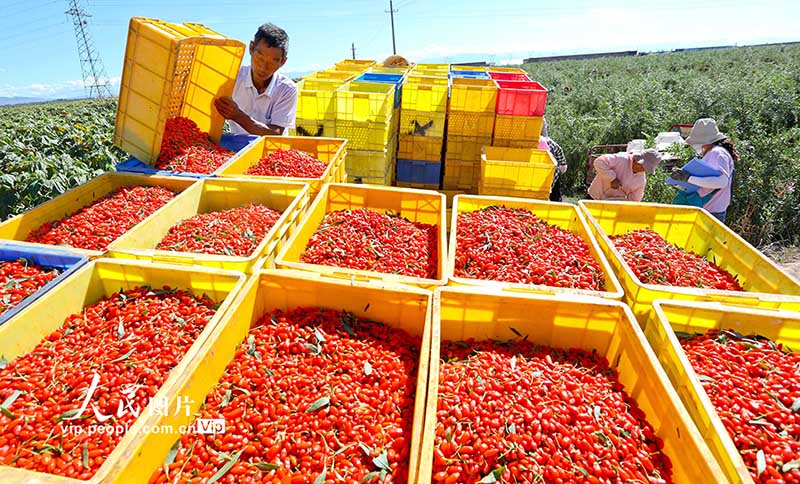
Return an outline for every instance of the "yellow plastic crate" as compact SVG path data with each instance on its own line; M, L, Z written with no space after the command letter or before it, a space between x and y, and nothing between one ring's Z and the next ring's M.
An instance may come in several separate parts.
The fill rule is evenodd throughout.
M447 76L435 76L427 75L423 70L423 74L418 74L419 71L414 71L412 70L406 78L403 87L404 94L405 92L406 86L413 84L419 84L441 86L449 86L449 81Z
M367 175L359 175L357 172L352 174L348 173L347 183L386 186L392 186L396 168L396 161L393 157L385 160L375 152L363 151L364 155L359 163L363 164L372 163L377 167L379 163L383 167L383 171L377 171L377 168L373 168Z
M401 101L402 115L404 115L406 110L416 111L422 113L447 113L448 89L447 84L407 83L403 85L403 95ZM440 129L443 129L443 124Z
M207 179L184 191L172 205L120 238L109 247L109 257L152 261L174 264L205 266L250 273L261 258L274 259L275 255L297 226L310 201L307 183L279 181L232 179ZM219 211L243 206L252 203L259 204L281 212L281 217L249 256L228 256L164 250L157 250L156 246L168 233L169 229L181 221L197 214Z
M303 78L304 81L309 80L328 80L337 81L344 83L357 77L358 73L351 71L343 71L326 70L315 72Z
M493 144L499 146L509 146L511 142L516 141L532 143L533 147L537 146L539 138L541 135L543 123L543 117L539 116L523 116L499 115L495 116Z
M362 82L351 81L340 88L336 96L337 113L336 118L337 122L346 121L388 123L394 111L394 94L395 88L393 84Z
M408 67L386 67L378 65L374 65L369 68L367 72L374 73L389 74L393 74L406 75L410 68Z
M442 150L444 139L440 137L416 136L401 134L399 137L399 147L397 157L403 159L439 162L442 158Z
M775 263L706 211L695 207L644 203L587 201L579 202L603 250L623 286L625 293L625 302L629 304L642 325L648 320L653 301L657 299L673 299L691 301L713 301L739 306L783 309L800 312L800 283L780 269ZM745 292L678 287L642 283L624 261L608 237L646 228L654 230L672 244L715 261L718 266L736 276Z
M345 59L336 63L336 66L344 67L351 66L361 68L368 68L375 65L376 61L372 60L362 59Z
M300 269L349 280L382 281L414 285L429 288L446 283L445 267L446 253L445 228L445 196L437 192L399 188L345 184L328 184L322 190L299 227L278 255L275 263L278 268ZM389 212L412 221L436 225L438 229L438 265L436 278L431 279L311 264L301 262L300 258L326 213L338 210L354 210L364 208L382 212Z
M246 47L241 41L226 38L199 24L178 24L134 16L130 21L115 125L114 144L142 162L153 165L159 155L165 123L170 117L181 116L191 119L216 143L220 142L224 120L213 106L214 98L232 95L235 82Z
M226 166L218 173L218 177L235 178L251 178L278 181L296 181L310 184L309 192L312 200L321 189L324 183L344 181L344 159L346 155L346 140L331 138L277 136L267 136L261 138L232 162ZM329 164L322 177L314 179L302 178L245 175L248 169L259 162L264 157L280 149L294 149L302 151L316 158Z
M431 296L428 291L407 286L386 284L379 285L331 280L317 275L304 272L265 270L250 278L223 322L218 325L208 341L194 356L170 388L170 395L188 398L195 413L213 387L220 379L240 344L246 340L250 328L265 314L275 309L288 310L298 307L311 307L316 306L347 311L360 318L368 318L405 331L420 338L417 388L409 460L409 482L415 482L421 443L429 368L431 325ZM125 483L145 483L163 463L171 447L180 436L176 429L175 433L150 434L131 445L119 467ZM146 420L151 427L178 429L182 425L189 425L193 419L182 413L177 416L152 416Z
M418 483L426 484L431 482L437 415L441 342L464 340L468 338L479 340L493 339L504 341L518 338L512 327L533 343L560 348L575 348L589 351L597 350L618 373L618 378L628 395L635 400L664 444L664 452L671 460L674 483L725 483L721 470L690 419L634 320L629 308L618 302L595 299L577 299L573 296L510 295L481 288L437 288L434 294L434 312L432 326L430 376Z
M400 113L399 131L401 135L410 135L422 137L432 137L441 139L444 136L445 126L447 116L446 112L423 111L415 110L408 108L403 108Z
M385 180L387 172L390 168L395 157L397 139L395 136L387 149L379 151L353 150L349 151L345 160L346 170L349 177L360 178L374 180Z
M497 85L490 79L464 78L452 78L450 92L450 112L462 111L480 113L490 113L494 115L496 106L498 90Z
M482 146L489 146L493 143L490 136L483 137L477 136L468 136L452 135L448 133L446 141L446 146L445 161L472 161L479 162L481 158Z
M336 118L336 104L335 100L336 92L339 88L343 86L343 83L337 80L327 80L308 79L298 82L298 97L297 102L296 117L302 119L325 121L334 121Z
M527 291L535 293L556 294L577 294L615 300L621 300L624 295L623 289L612 268L602 251L583 214L578 207L572 204L544 201L536 201L519 198L495 197L468 195L459 195L454 198L452 215L449 224L451 231L449 242L447 274L450 285L464 285L479 286L502 290L510 288L516 291ZM452 229L456 226L458 215L479 210L491 206L503 206L514 209L526 209L546 222L579 236L586 244L592 257L601 268L606 285L606 291L598 291L555 287L530 284L521 284L475 279L455 276L456 233Z
M484 146L481 158L481 176L479 180L478 193L482 195L517 196L528 198L548 199L556 168L556 162L551 153L546 150Z
M415 69L411 71L412 75L417 76L433 77L438 78L447 79L449 74L448 71L435 70L431 69Z
M444 166L444 172L442 184L444 190L452 190L456 191L461 190L471 192L477 191L478 183L480 175L480 161L446 160Z
M291 128L289 131L289 136L300 136L317 137L332 138L336 136L335 131L335 121L326 121L297 118L295 122L295 128Z
M0 328L0 354L10 361L29 352L45 337L62 326L67 316L81 313L84 307L116 292L144 285L158 288L164 285L189 290L198 295L205 294L222 305L155 395L151 401L168 398L172 409L178 396L170 388L184 379L192 356L206 347L205 343L226 314L233 301L245 283L245 275L237 272L203 268L188 268L132 261L100 259L88 264L19 313ZM139 465L144 461L151 463L153 470L164 461L163 456L158 459L148 458L150 449L142 446L146 439L146 416L154 410L150 406L143 408L141 414L91 480L79 480L0 465L0 483L85 484L147 482L147 477L138 480ZM176 419L189 419L181 413ZM165 443L167 451L173 442ZM131 449L142 449L136 455ZM101 375L104 381L110 376Z
M490 112L480 113L482 112L474 112L456 111L450 110L448 114L448 135L458 136L487 137L491 137L493 132L495 119L495 114Z
M493 146L500 147L508 148L531 149L539 149L539 140L518 140L496 139L493 144Z
M391 120L379 122L363 121L351 121L337 120L335 123L335 132L337 138L348 140L348 148L355 150L381 151L386 149L391 141L396 135L395 125L392 118Z
M716 329L731 329L745 335L758 334L791 348L798 348L800 341L800 313L790 311L750 309L730 306L717 303L703 303L684 301L656 300L653 305L654 309L644 329L645 334L658 359L708 446L730 482L750 483L754 482L735 444L725 428L691 364L682 349L674 332L703 333Z
M418 70L443 71L446 75L449 71L450 65L441 63L437 64L431 63L419 63L414 65L413 69L414 71Z
M17 241L21 244L45 248L53 246L46 244L24 242L29 234L45 223L59 220L107 195L117 189L129 186L160 186L179 193L191 187L198 180L184 177L152 176L112 172L103 174L40 205L0 223L0 239ZM106 252L69 247L70 251L92 258L101 256ZM174 199L139 224L143 223L153 217L173 203Z
M343 72L347 72L354 75L356 77L367 70L369 68L366 66L362 66L350 64L343 64L339 65L335 65L326 71Z
M435 191L439 189L439 185L437 184L414 183L410 182L404 182L398 181L394 184L398 187L405 188L419 189L426 190L431 190Z

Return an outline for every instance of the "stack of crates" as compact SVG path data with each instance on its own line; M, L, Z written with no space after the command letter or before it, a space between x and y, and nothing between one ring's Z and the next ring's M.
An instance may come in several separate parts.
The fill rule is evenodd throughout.
M498 90L493 140L493 146L524 148L536 148L541 134L547 94L547 90L537 82L531 81L525 72L520 69L508 68L495 68L489 71L489 75L497 86Z
M390 128L391 132L397 134L399 127L399 111L401 102L402 86L406 76L404 67L400 69L386 68L373 69L371 68L365 73L361 75L355 80L359 82L370 82L395 85L395 94L393 107L392 122Z
M343 80L324 76L319 77L312 75L298 82L298 95L295 128L289 130L291 136L335 137L336 104L335 99L336 91L343 86ZM334 71L328 74L336 74Z
M338 63L332 68L315 72L303 78L298 84L298 100L296 112L296 126L288 132L292 136L335 137L336 104L335 99L335 92L346 83L354 79L374 61L351 60Z
M348 155L346 159L346 170L349 181L372 184L391 185L395 164L397 143L395 114L395 84L354 80L347 83L338 90L336 96L336 115L335 128L336 138L348 139Z
M417 188L438 189L441 182L442 161L448 100L448 64L418 64L409 74L403 87L400 114L400 127L397 174L397 186Z
M443 190L458 191L476 193L480 171L481 147L491 145L494 126L498 88L482 68L472 68L472 70L452 70L451 75L450 101L448 111L447 147L444 165Z

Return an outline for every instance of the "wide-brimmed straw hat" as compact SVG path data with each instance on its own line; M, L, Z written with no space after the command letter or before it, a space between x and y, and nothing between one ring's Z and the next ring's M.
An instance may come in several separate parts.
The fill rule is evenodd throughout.
M689 145L694 145L699 146L711 144L725 139L728 137L719 131L716 121L710 118L703 118L696 121L686 141Z

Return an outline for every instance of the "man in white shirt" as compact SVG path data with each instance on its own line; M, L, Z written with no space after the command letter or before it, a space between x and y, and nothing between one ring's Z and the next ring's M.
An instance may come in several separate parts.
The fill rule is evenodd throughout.
M231 131L235 134L280 135L286 134L287 130L295 126L296 109L298 96L298 88L292 80L277 71L286 63L288 50L288 36L284 30L269 22L260 26L249 46L251 65L241 67L237 77L232 97L222 97L215 99L215 105L219 113L230 122Z

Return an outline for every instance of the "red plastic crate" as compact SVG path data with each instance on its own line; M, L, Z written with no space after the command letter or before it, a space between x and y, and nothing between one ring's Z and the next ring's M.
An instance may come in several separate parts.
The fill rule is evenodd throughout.
M526 81L530 82L531 80L529 76L525 74L521 73L495 72L489 71L489 75L491 79L497 80L508 81Z
M543 116L545 112L545 108L547 95L547 90L540 83L533 81L510 81L494 80L499 88L496 107L496 114L504 115L523 116Z

